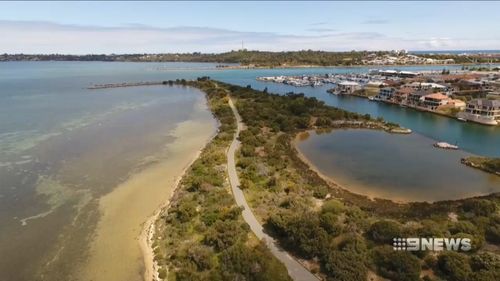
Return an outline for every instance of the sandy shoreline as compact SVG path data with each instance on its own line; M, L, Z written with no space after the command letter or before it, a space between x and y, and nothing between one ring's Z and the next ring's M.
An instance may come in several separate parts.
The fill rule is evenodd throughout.
M199 157L205 148L214 138L218 134L215 131L210 138L205 143L202 148L200 148L190 162L184 167L182 171L176 179L172 189L168 197L159 208L155 211L153 215L148 218L144 224L140 235L138 239L142 253L144 262L144 281L160 281L158 274L159 267L154 258L154 250L153 246L156 224L156 222L164 210L169 208L171 202L170 200L177 190L182 179L191 166Z
M179 186L180 182L188 170L191 165L198 159L200 155L204 148L198 150L195 156L189 164L185 166L181 174L178 176L168 197L161 206L157 209L153 215L149 217L145 223L138 240L143 256L145 269L144 270L144 280L147 281L151 280L156 281L160 281L158 274L158 264L154 260L153 238L154 238L156 223L160 215L164 210L164 209L169 207L171 198ZM211 141L209 140L207 144Z
M106 281L131 281L142 280L147 273L151 277L154 271L153 258L153 250L143 244L152 238L153 222L158 216L159 212L168 202L173 193L174 188L180 180L183 174L216 132L216 127L209 111L203 111L190 120L179 123L171 134L175 137L174 141L165 146L165 150L150 160L154 162L150 166L134 174L126 181L118 186L111 192L99 199L99 209L101 217L90 246L90 255L79 275L81 280ZM199 106L206 107L205 101L200 100Z

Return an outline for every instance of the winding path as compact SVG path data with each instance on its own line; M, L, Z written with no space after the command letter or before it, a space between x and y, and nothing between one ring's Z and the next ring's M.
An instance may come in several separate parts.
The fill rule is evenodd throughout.
M227 152L228 170L228 174L231 187L237 205L243 207L242 215L247 224L248 224L253 232L259 239L263 239L272 254L284 264L291 278L296 281L318 281L319 279L309 271L301 264L284 250L278 246L277 241L264 232L262 226L255 217L250 208L241 189L236 169L235 154L240 145L238 138L240 132L243 128L243 123L240 116L235 107L230 97L229 100L229 104L237 121L237 129L233 140Z

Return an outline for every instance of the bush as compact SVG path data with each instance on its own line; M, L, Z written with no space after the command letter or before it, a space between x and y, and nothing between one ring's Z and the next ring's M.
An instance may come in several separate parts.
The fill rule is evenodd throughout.
M486 252L485 252L471 256L470 262L471 266L471 268L475 271L483 270L492 271L496 271L500 274L500 257L497 255L492 253Z
M490 222L486 228L486 239L491 242L493 243L500 244L500 216L496 215L490 218Z
M333 250L326 256L323 265L325 273L329 276L327 280L338 281L347 281L366 280L367 278L368 269L362 261L362 257L360 255L350 251L341 251Z
M322 212L325 213L339 214L344 210L344 206L343 203L337 200L333 199L326 201L322 206Z
M384 221L379 221L372 224L368 232L369 237L374 241L380 243L392 243L393 239L394 238L403 236L402 235L400 226L397 222L382 220Z
M265 254L267 250L265 245L261 243L254 248L250 249L241 243L237 243L222 253L221 258L221 274L224 280L233 281L233 280L264 281L268 280L271 281L289 281L290 279L286 271L285 267L276 260L272 259L266 259Z
M405 281L418 281L421 271L420 260L409 252L401 251L394 251L392 247L388 246L374 248L373 255L373 263L377 266L379 274L392 280Z
M323 229L329 234L335 236L339 235L341 231L341 227L337 222L337 216L332 213L322 213L320 216L320 224Z
M320 255L328 243L328 233L320 226L320 222L317 213L309 212L296 213L292 211L286 211L272 216L269 220L269 224L273 230L285 240L287 248L294 249L297 253L306 258L312 258Z
M212 246L218 251L226 249L235 243L240 239L244 239L246 236L246 234L241 227L238 222L232 221L219 221L215 222L205 237L204 241L206 245Z
M212 267L212 262L211 257L213 254L213 252L211 248L201 245L193 245L188 251L187 257L196 265L198 270L201 271L209 269Z
M465 201L462 206L462 209L466 212L471 212L478 216L488 216L495 213L497 208L495 203L491 201L484 199L472 199Z
M440 274L448 280L453 281L469 281L468 277L472 272L471 268L469 264L468 257L462 254L454 252L445 252L439 256L437 264Z

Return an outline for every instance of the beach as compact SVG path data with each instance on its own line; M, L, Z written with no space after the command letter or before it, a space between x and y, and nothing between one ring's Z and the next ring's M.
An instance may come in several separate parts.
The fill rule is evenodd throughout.
M160 209L168 204L168 200L173 193L176 185L184 171L197 157L202 149L214 133L214 127L200 121L186 121L179 124L174 133L176 140L168 146L167 156L162 160L133 175L130 178L100 200L99 209L102 215L97 227L91 247L89 259L81 273L81 280L104 280L140 280L145 276L151 276L153 271L152 266L153 255L148 242L151 238L154 224Z

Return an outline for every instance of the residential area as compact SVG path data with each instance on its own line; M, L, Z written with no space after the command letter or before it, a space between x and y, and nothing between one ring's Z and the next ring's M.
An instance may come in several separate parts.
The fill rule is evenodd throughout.
M386 70L373 69L367 73L335 74L292 76L259 77L258 80L285 84L298 87L304 87L308 86L317 87L332 83L333 87L327 92L337 95L350 95L363 97L375 102L382 102L434 113L458 119L462 121L469 121L487 125L500 125L500 71L480 71L458 70L451 73L447 70L414 72L410 71Z

